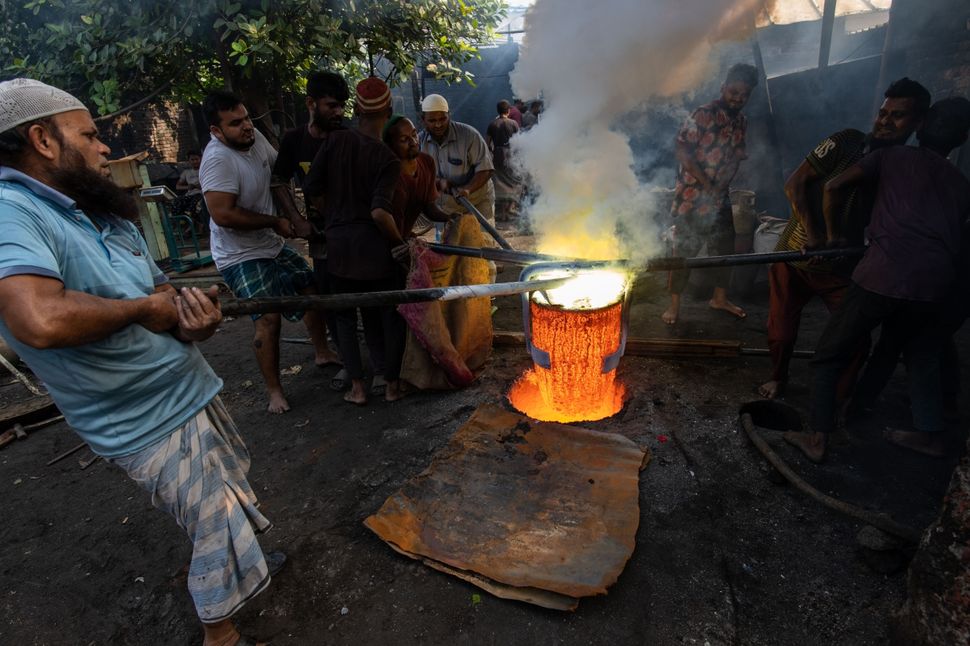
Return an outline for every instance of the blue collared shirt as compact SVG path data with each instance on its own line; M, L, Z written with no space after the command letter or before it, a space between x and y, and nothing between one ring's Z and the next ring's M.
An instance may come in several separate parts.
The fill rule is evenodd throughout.
M19 342L0 319L0 334L44 383L71 427L101 456L114 457L131 454L163 438L189 420L220 391L222 383L193 344L182 343L168 333L154 334L138 324L128 325L99 341L74 347L39 350ZM70 198L24 174L4 166L0 172L0 279L27 274L60 280L67 290L78 291L109 299L133 299L147 296L167 280L149 255L147 245L133 223L114 217L88 217Z

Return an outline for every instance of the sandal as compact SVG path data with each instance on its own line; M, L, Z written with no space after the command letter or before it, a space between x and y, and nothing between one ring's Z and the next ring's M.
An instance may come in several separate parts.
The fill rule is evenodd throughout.
M349 373L345 368L341 368L331 380L330 383L330 389L336 391L342 391L347 389L349 381Z
M375 396L382 396L385 394L387 385L383 375L378 374L373 377L370 389L370 393Z
M270 552L264 553L264 558L267 565L269 576L275 576L283 567L287 560L286 554L281 551L274 551Z

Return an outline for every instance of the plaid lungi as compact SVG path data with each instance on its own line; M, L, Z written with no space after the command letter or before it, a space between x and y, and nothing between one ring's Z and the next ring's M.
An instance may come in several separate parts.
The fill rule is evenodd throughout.
M172 515L193 541L193 553L188 576L188 588L202 623L214 623L229 617L268 585L270 578L264 556L254 534L270 529L271 523L257 510L257 500L246 478L250 462L249 454L233 422L220 399L216 397L190 421L166 438L132 455L109 460L125 470L132 479L152 495L152 502L155 507Z
M300 295L306 288L314 285L313 271L301 255L285 244L275 258L247 260L222 269L221 273L226 283L237 298L275 297ZM283 313L286 319L295 322L303 318L304 311ZM256 321L263 314L252 314L251 318Z

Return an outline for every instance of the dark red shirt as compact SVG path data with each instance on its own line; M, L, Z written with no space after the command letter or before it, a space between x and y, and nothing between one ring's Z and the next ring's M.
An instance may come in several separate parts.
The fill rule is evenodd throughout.
M436 171L434 159L425 153L419 153L416 170L413 176L402 171L394 193L392 213L399 231L404 238L408 237L418 217L429 203L434 203L438 196L438 192L435 185Z

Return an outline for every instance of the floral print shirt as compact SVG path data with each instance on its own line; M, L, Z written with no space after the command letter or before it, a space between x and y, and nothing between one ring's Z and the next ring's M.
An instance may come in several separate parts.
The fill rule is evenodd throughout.
M723 108L719 101L715 100L696 109L684 123L677 135L677 142L688 149L695 162L705 173L711 181L717 183L723 174L733 170L733 162L747 158L745 150L746 117L739 112L733 115ZM712 222L719 210L729 206L728 188L720 195L712 195L702 190L701 184L681 166L678 170L676 189L671 210L672 217L693 217Z

